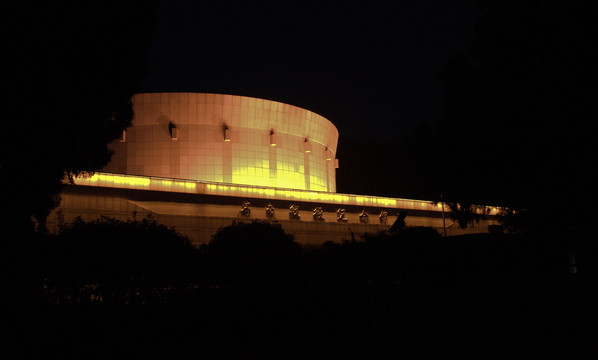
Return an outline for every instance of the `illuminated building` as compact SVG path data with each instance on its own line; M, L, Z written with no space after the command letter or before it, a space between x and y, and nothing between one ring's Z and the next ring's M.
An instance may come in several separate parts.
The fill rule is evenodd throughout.
M63 191L60 209L67 220L77 215L89 220L104 215L123 219L151 214L160 222L174 227L197 243L207 242L217 229L230 224L236 219L259 219L276 221L303 243L320 243L327 240L339 241L357 234L385 229L394 222L400 212L407 213L406 224L443 227L441 205L425 201L336 193L335 169L339 166L336 157L338 134L336 127L326 118L302 108L273 101L241 96L198 93L152 93L135 95L132 99L135 114L132 126L116 141L109 146L115 151L111 163L90 178L77 178L75 186L69 186ZM481 231L494 221L489 221L470 231Z

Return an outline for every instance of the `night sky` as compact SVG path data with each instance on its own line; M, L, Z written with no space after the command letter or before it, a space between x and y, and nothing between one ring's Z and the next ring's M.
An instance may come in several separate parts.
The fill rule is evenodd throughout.
M276 5L242 5L227 3L180 2L164 1L159 4L155 34L148 58L148 76L141 90L145 92L208 92L250 96L279 101L302 107L323 115L335 124L342 136L360 140L399 141L412 132L417 122L423 119L434 124L442 112L443 93L439 75L450 56L465 50L472 38L477 9L475 1L420 1L380 5L369 2L350 2L341 7L280 3Z

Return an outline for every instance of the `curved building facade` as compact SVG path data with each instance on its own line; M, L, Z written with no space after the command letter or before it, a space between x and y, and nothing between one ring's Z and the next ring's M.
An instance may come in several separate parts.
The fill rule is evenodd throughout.
M183 179L211 182L330 192L336 192L335 169L338 132L335 126L326 118L305 109L274 101L242 96L202 93L148 93L135 95L132 99L134 114L133 125L124 133L121 139L110 145L115 152L111 161L102 171L111 173Z
M237 221L271 221L280 225L301 243L315 245L330 241L339 242L357 235L391 229L391 225L430 226L450 234L487 231L486 226L496 224L496 219L483 220L472 228L462 229L444 223L444 204L429 201L337 193L335 179L338 132L334 125L323 117L307 110L278 102L249 97L200 93L149 93L135 95L132 99L134 114L133 122L120 139L110 144L114 154L109 164L93 176L81 175L63 189L61 206L48 218L48 228L57 228L62 221L70 222L78 216L90 222L103 215L125 221L132 217L152 215L159 223L173 228L189 237L196 244L208 243L221 228ZM499 208L488 208L486 213L495 215Z

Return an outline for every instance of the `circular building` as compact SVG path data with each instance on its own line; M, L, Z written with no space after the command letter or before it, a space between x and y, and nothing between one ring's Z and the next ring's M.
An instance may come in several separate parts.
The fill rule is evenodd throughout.
M185 179L201 181L332 192L336 192L335 171L338 130L329 120L313 112L294 106L274 101L242 96L202 93L148 93L135 95L132 99L134 117L132 126L124 132L122 138L110 145L115 152L111 161L102 171L113 173Z

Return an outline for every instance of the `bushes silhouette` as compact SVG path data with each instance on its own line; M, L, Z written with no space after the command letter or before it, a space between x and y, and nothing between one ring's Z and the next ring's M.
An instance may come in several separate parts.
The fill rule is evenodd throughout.
M143 347L148 336L161 345L179 342L182 336L190 339L205 338L207 343L222 341L213 348L220 350L230 338L244 339L247 344L263 344L265 339L310 344L315 349L333 337L345 346L354 345L370 352L369 345L381 343L392 348L395 344L475 344L492 349L495 344L527 339L532 334L531 343L540 346L564 335L559 323L567 314L553 315L555 307L570 303L569 293L555 291L559 284L576 293L582 288L564 278L554 252L539 252L540 240L522 236L483 234L443 238L433 229L407 227L398 231L363 235L360 240L348 240L341 243L328 242L319 247L302 247L278 225L265 222L239 222L221 229L209 243L197 249L186 238L148 218L138 221L103 218L92 222L77 221L63 226L57 234L49 236L37 254L42 261L39 273L46 288L44 300L50 303L85 303L95 301L112 304L135 303L170 304L164 307L129 307L115 312L112 307L67 307L67 323L77 329L89 329L103 321L96 333L114 333L123 326L123 317L138 336L137 345ZM570 310L572 315L583 319L594 303L577 301L582 304ZM53 308L45 308L55 328L64 320ZM92 320L79 323L79 315L92 316ZM30 316L28 328L37 321L38 316Z
M169 289L187 287L191 282L191 277L197 267L198 253L187 238L158 223L149 216L141 221L134 220L122 221L107 217L103 217L91 222L85 222L78 218L71 224L63 225L58 233L49 237L42 250L44 285L52 295L59 297L54 301L67 301L82 302L91 301L114 302L146 301L150 298Z
M301 246L294 240L293 236L285 232L280 225L272 224L268 222L254 221L250 223L241 222L222 228L215 234L210 242L204 249L209 260L213 278L222 285L231 286L255 286L260 287L278 285L297 280L298 276L302 252Z

